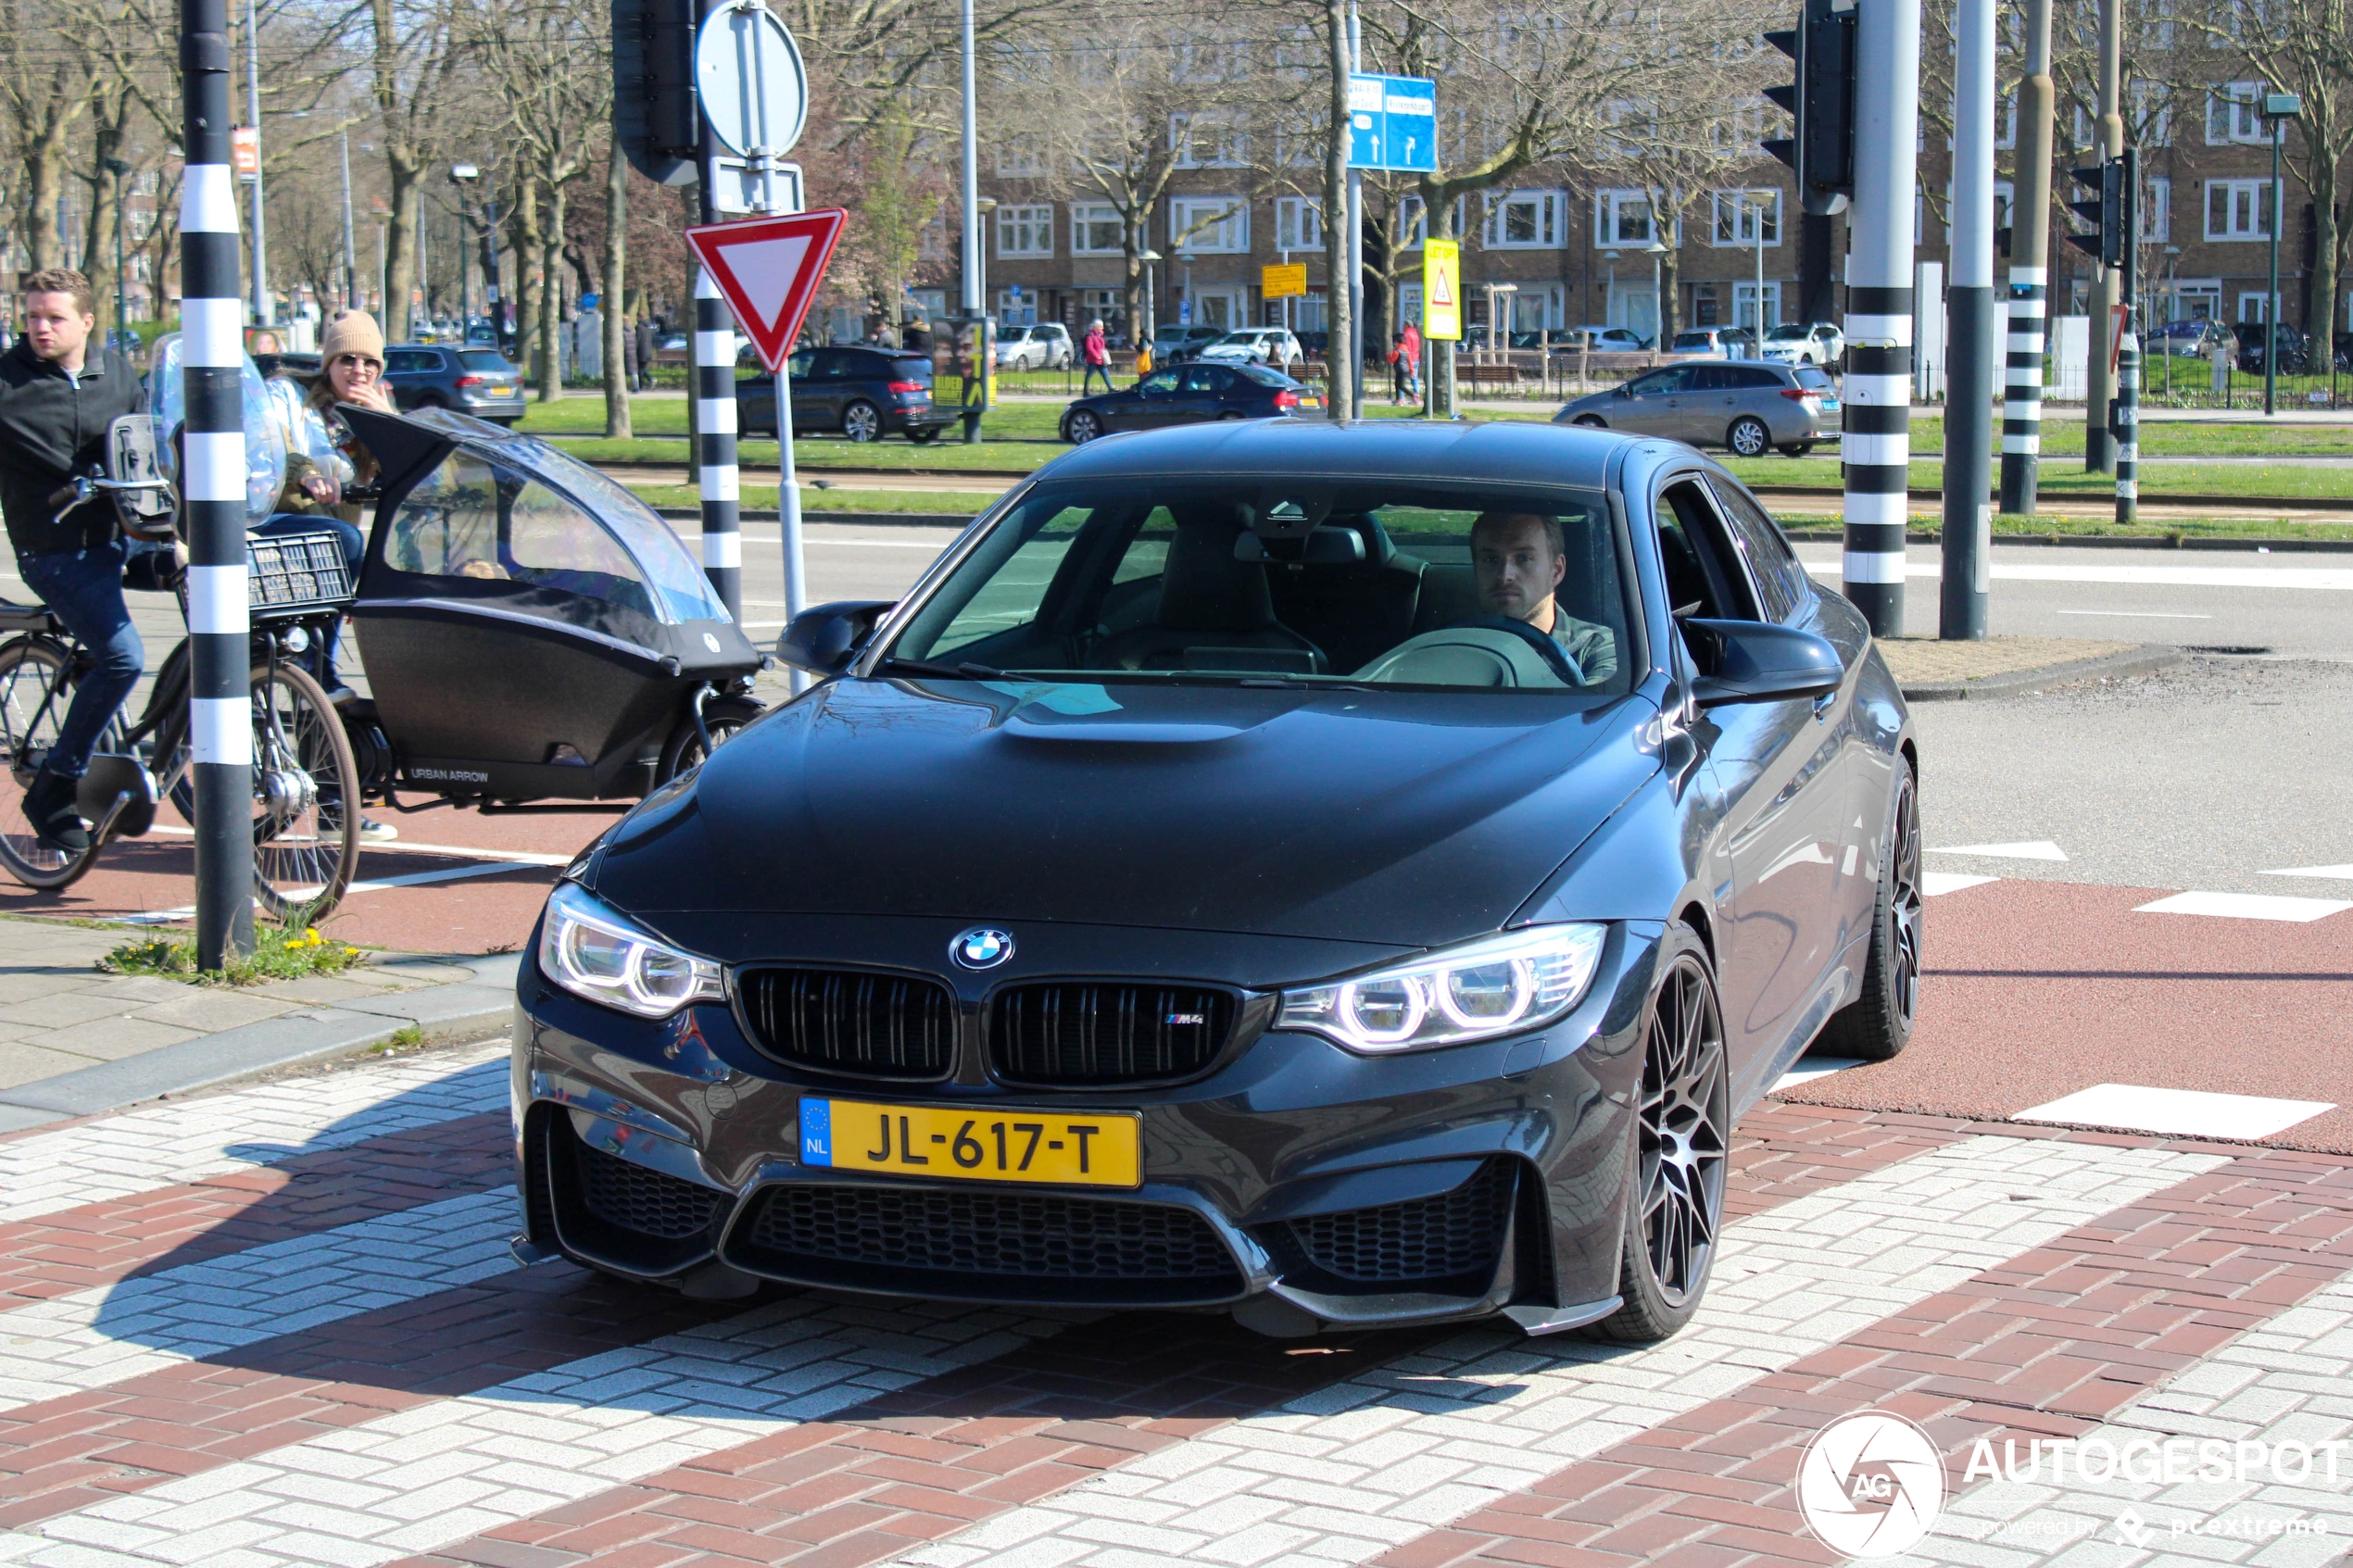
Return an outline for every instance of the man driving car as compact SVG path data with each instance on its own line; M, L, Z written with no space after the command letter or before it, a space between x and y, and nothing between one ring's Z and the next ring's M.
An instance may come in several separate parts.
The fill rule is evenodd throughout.
M1588 685L1602 684L1616 673L1618 661L1613 630L1572 616L1558 606L1554 595L1565 577L1568 558L1559 519L1529 512L1491 510L1477 517L1470 531L1472 563L1482 603L1496 616L1522 621L1549 635L1568 653Z

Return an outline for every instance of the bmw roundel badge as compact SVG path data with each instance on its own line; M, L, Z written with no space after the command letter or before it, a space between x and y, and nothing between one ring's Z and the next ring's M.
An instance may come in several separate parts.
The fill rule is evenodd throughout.
M961 966L976 971L994 968L1008 960L1014 950L1014 943L1010 934L1000 929L980 926L963 932L950 944L951 958Z

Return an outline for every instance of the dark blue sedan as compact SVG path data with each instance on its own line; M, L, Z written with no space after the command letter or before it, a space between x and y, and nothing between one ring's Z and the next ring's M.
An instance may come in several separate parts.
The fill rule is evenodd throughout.
M1062 421L1063 438L1080 445L1102 434L1200 422L1285 416L1321 405L1299 382L1266 367L1193 361L1151 372L1127 389L1080 399L1071 404Z

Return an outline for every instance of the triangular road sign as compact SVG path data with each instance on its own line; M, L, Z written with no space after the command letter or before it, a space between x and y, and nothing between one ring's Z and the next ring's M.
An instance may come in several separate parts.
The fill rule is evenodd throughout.
M1444 308L1452 308L1456 303L1453 295L1449 268L1441 267L1430 269L1430 304Z
M693 253L716 283L771 372L778 370L797 337L847 218L846 210L836 208L686 229L686 236Z

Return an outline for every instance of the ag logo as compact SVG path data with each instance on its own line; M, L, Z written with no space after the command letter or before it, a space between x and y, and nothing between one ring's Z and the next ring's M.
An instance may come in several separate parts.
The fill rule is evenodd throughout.
M1014 945L1011 935L998 928L975 927L958 935L950 944L950 954L956 963L971 970L987 970L1000 965L1013 955Z
M1818 1433L1803 1456L1795 1486L1799 1512L1826 1546L1848 1558L1886 1559L1908 1551L1930 1532L1944 1500L1945 1478L1942 1456L1926 1434L1907 1419L1881 1412L1867 1411L1836 1420Z

